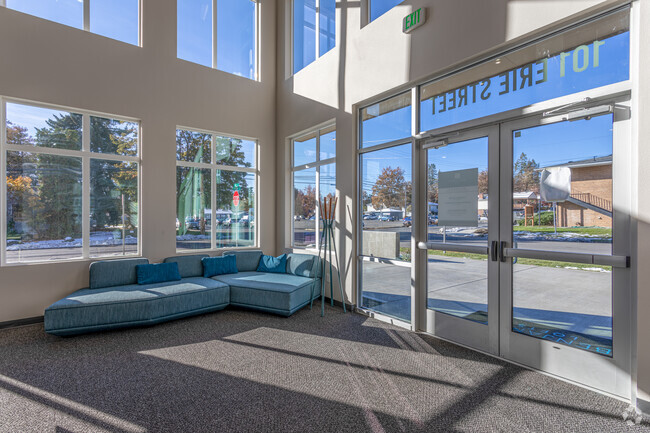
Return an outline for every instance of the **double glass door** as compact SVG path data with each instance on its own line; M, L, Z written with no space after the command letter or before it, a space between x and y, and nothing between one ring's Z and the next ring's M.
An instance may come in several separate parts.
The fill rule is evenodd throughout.
M425 327L429 333L623 397L629 392L629 305L629 214L624 210L628 207L627 155L625 131L629 130L624 110L612 103L590 108L588 117L568 116L535 116L426 140L420 144L426 160L426 236L421 225L418 247L426 258L426 290Z

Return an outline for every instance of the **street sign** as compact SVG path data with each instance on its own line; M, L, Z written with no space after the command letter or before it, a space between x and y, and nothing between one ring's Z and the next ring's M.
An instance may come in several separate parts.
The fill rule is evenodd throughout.
M234 191L233 196L233 204L235 207L239 205L240 199L239 195L239 191Z

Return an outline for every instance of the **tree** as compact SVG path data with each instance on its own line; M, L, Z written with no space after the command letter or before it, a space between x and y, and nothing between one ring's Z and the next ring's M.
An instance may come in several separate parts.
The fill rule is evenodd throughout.
M42 210L34 215L30 224L40 237L47 239L60 239L66 237L81 237L81 183L82 179L81 158L43 154L38 154L36 166L36 185ZM78 114L67 114L57 115L46 121L46 127L37 129L36 136L36 143L39 147L81 150L82 130L82 116Z
M478 193L481 194L488 194L488 186L489 182L488 175L488 170L486 169L487 170L482 170L478 175Z
M27 216L27 211L35 208L38 204L38 196L32 185L34 179L22 172L25 164L28 167L35 160L31 153L23 152L7 151L6 168L7 202L8 230L12 232L16 229L16 218L24 220ZM28 146L33 145L33 139L29 136L27 128L16 125L7 120L6 138L7 144L19 146L24 145Z
M311 217L314 213L316 209L316 188L311 185L307 185L303 190L295 189L295 198L294 202L295 210L294 208L295 215L301 216L305 218Z
M384 207L389 208L402 208L407 200L407 190L408 186L404 176L404 170L399 167L393 169L391 166L384 168L372 188L372 204L375 209L380 209Z
M429 163L427 169L427 198L429 202L436 203L438 202L438 171L434 163Z
M529 160L525 153L522 153L514 164L513 183L514 190L519 192L530 191L537 193L539 193L540 172L538 171L539 165L534 159Z

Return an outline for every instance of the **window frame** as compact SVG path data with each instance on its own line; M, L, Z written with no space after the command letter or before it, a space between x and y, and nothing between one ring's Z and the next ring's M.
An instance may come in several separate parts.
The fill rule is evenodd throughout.
M254 215L254 241L253 245L236 247L217 247L216 240L216 225L213 224L210 234L210 248L190 249L180 249L176 247L176 253L181 254L216 251L221 250L235 250L258 249L260 245L259 232L259 193L260 181L259 158L259 141L257 138L217 132L198 128L188 127L177 125L176 131L183 130L198 133L211 135L210 150L210 163L186 161L175 159L175 168L182 167L210 170L210 180L211 188L210 192L211 206L211 221L216 221L216 201L217 196L216 179L216 174L217 170L226 171L231 171L245 173L252 173L255 177L254 188L255 186ZM255 147L254 151L255 159L255 163L253 167L246 167L232 166L221 164L216 164L216 150L215 141L217 137L224 137L250 141L254 142ZM177 200L178 190L175 193L175 203ZM176 210L175 212L178 216L177 202L175 205Z
M134 45L129 42L96 33L90 30L90 18L91 0L82 0L82 26L81 30L103 37L130 45ZM138 23L138 40L135 46L142 47L142 18L143 0L137 0L138 8L138 17L137 21ZM26 13L24 14L63 25L67 27L76 28L62 23ZM16 10L6 6L6 0L0 0L0 6L5 7L8 9ZM23 12L15 10L17 12L23 13Z
M260 0L248 0L255 4L255 14L254 45L255 53L253 61L254 65L254 73L252 78L236 75L224 70L218 69L217 64L218 36L217 27L217 4L219 0L211 0L212 13L211 22L211 49L212 59L210 68L232 75L258 82L261 81L260 64L260 29L261 23L260 4ZM176 40L177 44L176 53L176 59L201 66L207 67L208 66L178 57L178 15L176 18ZM202 130L194 128L185 128L177 127L177 129L186 129L199 132ZM176 10L178 14L178 2L182 0L176 0ZM242 138L232 135L227 135L228 137L237 138ZM206 133L213 133L211 132L203 132Z
M321 189L320 180L321 167L337 163L337 156L320 160L320 144L321 132L326 129L333 128L333 132L337 133L336 122L326 122L326 123L302 132L290 138L290 169L291 173L290 180L290 236L289 247L294 249L309 250L320 250L320 233L321 227L319 202ZM315 228L315 247L295 245L295 230L294 226L295 200L294 186L295 182L295 172L316 168L315 195L316 193L315 208L316 221ZM316 158L314 162L294 166L295 150L295 144L296 140L312 134L316 134ZM335 188L335 194L338 198L338 189Z
M5 179L0 188L0 267L19 266L48 263L62 263L93 260L108 260L138 257L142 257L142 171L141 144L141 123L139 119L123 116L91 111L15 98L0 96L0 178ZM53 260L7 262L7 233L8 229L7 212L7 192L6 171L7 151L27 152L67 157L73 157L81 159L82 165L82 191L81 195L82 205L82 247L81 257ZM129 162L137 164L138 218L137 228L138 232L136 252L121 255L91 256L90 237L91 229L90 225L91 201L90 179L91 159L120 162ZM6 144L7 134L6 103L14 103L39 108L58 110L82 115L82 150L57 149L34 146L22 146L10 145ZM90 117L98 117L127 122L137 123L138 127L136 156L120 155L94 152L90 150L91 142Z
M335 38L334 45L331 49L320 55L320 4L321 0L315 0L315 25L314 29L315 37L315 56L313 61L304 65L299 70L294 70L295 63L295 26L294 24L295 16L294 12L295 8L295 0L290 0L289 7L290 47L290 77L301 71L337 47L336 29L337 27L336 12L336 6L335 9L334 21L335 33Z

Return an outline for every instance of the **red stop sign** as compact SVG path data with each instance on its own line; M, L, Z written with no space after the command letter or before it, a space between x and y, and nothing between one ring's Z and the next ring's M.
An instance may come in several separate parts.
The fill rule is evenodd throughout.
M234 206L238 206L240 201L239 193L238 191L234 191L233 196L233 204Z

